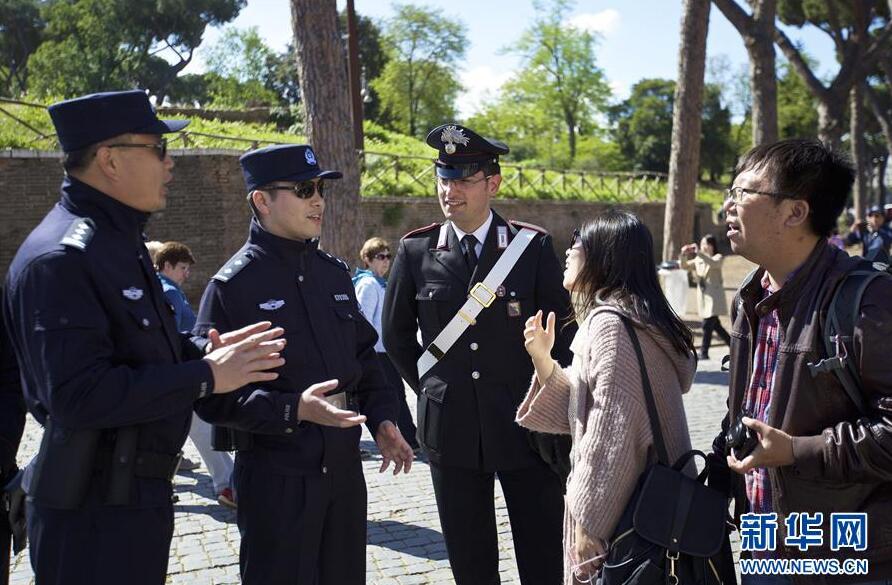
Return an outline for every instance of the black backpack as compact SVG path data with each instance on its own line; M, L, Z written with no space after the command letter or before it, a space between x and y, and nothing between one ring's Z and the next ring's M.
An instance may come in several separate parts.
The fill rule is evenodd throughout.
M888 254L884 251L867 258L862 258L841 280L834 291L821 332L827 357L817 362L807 364L813 377L823 372L832 371L837 377L851 400L862 414L867 412L861 391L862 385L854 354L853 340L855 323L860 315L861 301L866 288L877 278L889 278L892 274Z

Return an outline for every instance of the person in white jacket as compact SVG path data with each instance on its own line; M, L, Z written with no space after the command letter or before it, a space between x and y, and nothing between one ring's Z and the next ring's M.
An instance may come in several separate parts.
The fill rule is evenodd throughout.
M372 237L365 242L360 252L360 258L365 268L357 270L353 280L357 298L364 316L373 326L379 338L375 348L380 362L390 385L396 394L400 410L397 425L403 436L416 453L420 450L416 436L417 430L407 403L403 380L387 355L382 340L382 315L386 283L385 275L389 272L392 258L388 242L380 237Z

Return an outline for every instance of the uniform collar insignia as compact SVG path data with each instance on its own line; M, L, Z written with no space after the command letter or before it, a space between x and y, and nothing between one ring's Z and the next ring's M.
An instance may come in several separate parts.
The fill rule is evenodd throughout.
M271 299L267 301L258 305L259 308L266 311L271 311L276 310L280 308L285 305L285 300L277 300Z

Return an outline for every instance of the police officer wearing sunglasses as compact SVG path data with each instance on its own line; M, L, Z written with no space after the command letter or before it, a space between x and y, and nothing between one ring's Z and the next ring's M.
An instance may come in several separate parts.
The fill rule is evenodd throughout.
M497 475L506 500L520 577L524 585L556 585L562 581L562 532L563 502L561 481L531 446L529 435L514 422L516 410L529 385L534 370L523 346L523 323L539 309L566 317L570 312L569 296L562 286L562 273L550 237L542 228L504 219L490 207L502 180L498 156L508 154L508 146L453 123L432 129L426 143L437 150L436 175L438 199L446 220L411 232L401 240L386 291L382 323L385 347L400 373L418 395L418 439L429 458L434 489L452 571L458 585L499 584L499 552L494 500L494 481ZM483 295L484 281L523 228L535 233L501 285ZM575 324L562 328L555 347L555 357L567 365L571 359L569 345L576 330ZM447 347L434 344L443 331L451 332L455 317L467 320L459 337ZM473 291L486 307L472 320L459 314ZM428 353L436 363L423 373L420 364ZM423 346L417 341L416 332L420 327Z
M23 243L9 268L3 313L18 360L25 399L31 414L45 427L39 453L24 473L30 558L38 584L51 585L68 583L162 585L165 580L174 521L171 481L190 425L193 403L202 396L234 391L246 384L276 377L262 370L280 366L284 340L271 341L282 332L264 324L222 337L211 331L212 345L226 345L208 353L206 341L179 334L143 241L142 230L152 212L164 209L174 164L166 152L162 135L182 129L188 122L158 120L144 91L127 91L88 95L52 105L49 109L64 155L65 176L59 201Z
M275 381L246 387L223 400L213 396L199 404L196 411L207 421L233 430L236 453L234 483L238 500L238 523L241 534L240 565L242 582L247 585L304 584L359 585L365 583L366 490L359 450L360 424L365 422L383 456L381 472L394 463L394 473L409 471L414 454L394 424L399 409L375 355L376 332L360 313L347 265L317 247L325 211L324 182L342 177L340 172L320 169L313 149L307 145L283 145L249 152L240 158L253 217L247 242L213 277L204 294L198 314L197 332L214 327L225 332L261 318L287 328L286 363Z

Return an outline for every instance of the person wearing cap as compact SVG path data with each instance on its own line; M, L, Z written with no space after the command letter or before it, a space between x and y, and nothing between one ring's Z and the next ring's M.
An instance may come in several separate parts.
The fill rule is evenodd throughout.
M889 250L892 245L892 231L886 225L886 215L883 208L879 206L873 206L868 209L867 216L867 221L856 221L852 230L845 239L846 245L853 245L860 242L862 246L862 256L869 259L884 260L888 259Z
M123 91L89 95L55 104L48 109L64 153L61 199L22 244L9 268L3 312L20 369L26 405L45 430L38 457L27 467L24 477L31 562L39 585L71 583L162 585L165 581L174 520L171 482L189 426L194 401L205 395L230 392L246 384L276 378L266 370L281 365L282 331L261 323L225 336L209 331L210 342L178 333L142 239L142 229L152 212L164 209L173 164L161 135L181 129L187 122L159 121L143 91Z
M239 438L234 477L241 540L240 571L244 585L304 584L357 585L365 583L367 494L359 448L360 424L365 422L382 455L381 472L394 462L394 475L411 467L413 453L395 425L399 407L375 355L376 333L360 312L346 263L319 249L327 181L340 178L341 172L321 170L310 145L279 145L248 152L240 160L253 215L247 242L212 278L202 297L195 332L201 334L213 327L226 332L262 317L291 331L284 353L286 363L275 381L247 386L227 397L209 397L198 404L197 411L206 421L233 429Z
M529 434L515 423L515 413L530 384L533 370L523 345L524 322L539 309L565 317L571 314L569 295L562 286L562 272L549 235L540 227L504 219L489 207L501 183L499 156L509 153L507 146L454 123L433 128L426 142L440 152L435 163L438 199L446 220L411 232L400 241L385 296L382 324L385 349L400 373L418 395L418 440L429 459L437 504L453 575L459 585L499 584L499 549L494 504L494 479L497 474L508 508L521 583L543 585L563 582L562 549L563 484L532 447ZM482 282L524 227L534 235L500 286L488 293ZM451 346L440 347L433 343L444 330L456 328L452 323L470 296L473 291L484 307L474 319L459 315L458 328L464 330ZM560 329L553 356L566 366L572 361L569 345L576 331L576 323L568 323ZM420 376L421 363L434 363ZM420 328L423 345L419 345L415 331Z

